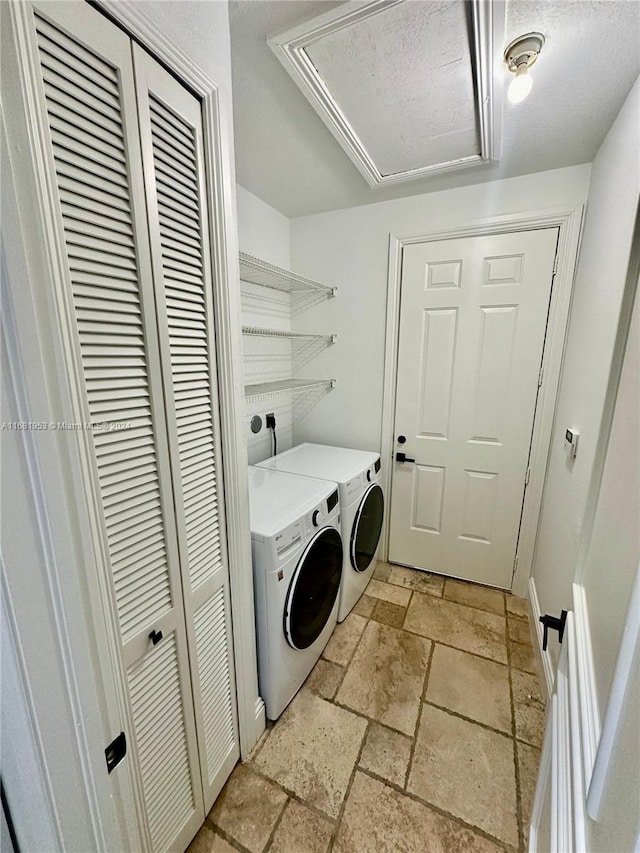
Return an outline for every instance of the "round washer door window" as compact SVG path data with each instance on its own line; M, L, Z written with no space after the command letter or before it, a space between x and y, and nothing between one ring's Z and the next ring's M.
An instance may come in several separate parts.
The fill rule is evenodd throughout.
M327 527L317 533L301 557L290 585L285 606L284 630L287 641L294 648L302 650L311 646L319 636L327 623L339 592L343 559L343 549L341 535L333 528Z
M377 484L372 484L363 497L355 517L351 535L351 543L350 554L352 567L357 571L362 572L366 570L371 563L376 551L382 530L384 506L384 499L381 487Z

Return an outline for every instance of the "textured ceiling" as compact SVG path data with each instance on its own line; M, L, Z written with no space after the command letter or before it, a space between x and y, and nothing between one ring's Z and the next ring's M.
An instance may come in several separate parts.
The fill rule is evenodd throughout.
M372 16L330 34L313 43L306 51L318 73L382 174L389 175L480 154L466 4L461 0L453 2L427 3L413 1L386 8Z
M591 161L640 70L640 3L623 0L513 0L508 4L505 43L526 31L541 30L547 38L541 57L533 69L534 88L528 99L515 107L505 100L501 162L451 174L437 175L393 187L370 188L270 50L265 39L342 4L308 0L230 0L237 182L289 217L416 194L582 163ZM404 53L384 57L377 74L395 76L411 73ZM413 6L431 7L434 0L413 0ZM447 94L439 94L441 106L447 104ZM447 30L441 36L447 50ZM509 81L505 71L505 88Z

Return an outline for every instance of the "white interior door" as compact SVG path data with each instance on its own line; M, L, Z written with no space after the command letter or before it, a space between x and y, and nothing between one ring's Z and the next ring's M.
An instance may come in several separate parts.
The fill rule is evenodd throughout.
M391 561L499 587L511 587L544 344L558 233L553 228L487 236L478 236L408 245L403 252L395 424L395 451L406 454L407 462L393 462L389 554Z

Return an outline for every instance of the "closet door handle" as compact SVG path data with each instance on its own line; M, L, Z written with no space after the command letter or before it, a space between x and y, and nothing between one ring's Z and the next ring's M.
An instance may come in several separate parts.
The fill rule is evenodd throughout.
M149 635L149 638L154 646L158 644L162 640L163 636L162 631L153 630Z
M404 452L397 452L395 456L396 461L402 463L415 463L415 458L408 458Z

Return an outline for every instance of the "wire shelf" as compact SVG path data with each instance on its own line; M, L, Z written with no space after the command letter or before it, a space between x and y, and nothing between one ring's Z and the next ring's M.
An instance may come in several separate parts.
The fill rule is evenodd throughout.
M332 288L261 260L245 253L239 253L240 279L250 283L288 293L314 292L323 293L330 297L335 295L337 288Z
M288 379L286 380L274 381L255 384L245 386L245 397L248 402L254 403L275 396L285 394L297 395L315 390L323 390L327 391L335 387L336 379L322 380L300 380Z
M333 334L328 335L299 333L283 330L278 330L267 328L251 326L243 326L242 331L244 335L252 336L281 338L296 341L320 341L328 344L335 343L337 335Z

